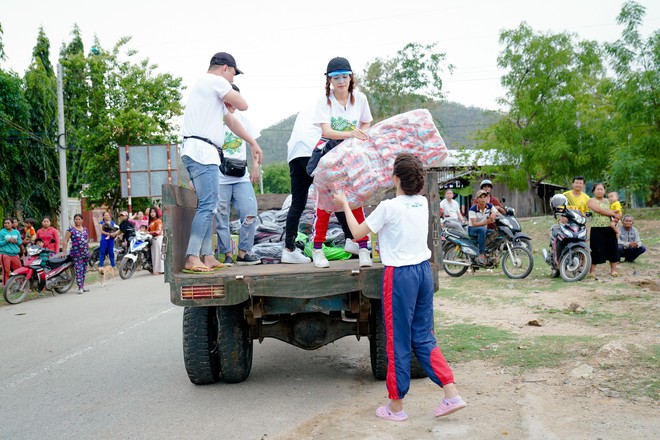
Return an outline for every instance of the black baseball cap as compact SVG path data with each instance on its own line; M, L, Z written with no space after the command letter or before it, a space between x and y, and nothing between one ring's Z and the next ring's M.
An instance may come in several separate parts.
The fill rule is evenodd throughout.
M225 52L218 52L211 58L210 65L226 65L235 68L236 72L236 75L242 74L243 72L237 68L236 62L234 57L230 54Z
M327 68L326 75L330 76L334 76L342 74L352 74L352 70L350 64L346 58L340 57L336 57L329 61Z

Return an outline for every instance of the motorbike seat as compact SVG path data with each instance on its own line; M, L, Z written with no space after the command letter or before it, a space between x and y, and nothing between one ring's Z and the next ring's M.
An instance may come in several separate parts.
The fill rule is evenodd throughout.
M49 258L48 262L51 267L55 267L59 266L63 264L67 261L68 257L63 257L56 256Z

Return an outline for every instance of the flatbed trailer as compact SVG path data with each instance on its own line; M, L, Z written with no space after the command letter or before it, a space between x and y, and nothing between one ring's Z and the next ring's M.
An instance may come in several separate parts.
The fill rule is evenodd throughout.
M320 269L311 264L266 264L223 268L208 274L187 274L182 272L189 233L198 202L194 191L181 186L163 185L165 280L170 286L171 303L184 307L183 330L184 363L190 380L196 384L210 384L221 378L227 382L240 382L248 378L251 369L253 341L274 338L307 350L313 350L346 336L369 337L372 372L377 379L385 379L387 365L381 301L381 284L383 265L375 262L372 267L360 268L357 259L332 261L329 268ZM429 171L427 177L427 192L429 200L429 244L433 255L431 261L434 274L438 273L441 248L439 236L439 200L436 171ZM424 373L414 358L410 369L413 377L423 377ZM435 276L435 287L437 291L439 281Z

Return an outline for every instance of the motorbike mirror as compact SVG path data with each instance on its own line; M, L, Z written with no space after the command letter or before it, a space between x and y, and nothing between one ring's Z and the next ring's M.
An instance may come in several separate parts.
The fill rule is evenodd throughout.
M501 203L506 203L506 198L504 197L501 198Z

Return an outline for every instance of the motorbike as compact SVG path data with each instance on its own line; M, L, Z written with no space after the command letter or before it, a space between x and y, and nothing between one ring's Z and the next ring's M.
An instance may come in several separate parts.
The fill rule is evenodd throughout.
M90 255L88 262L89 267L92 268L98 269L100 263L99 259L100 247L96 245L96 247L91 248ZM126 246L116 241L113 249L115 260L115 264L119 264L123 258L127 251Z
M443 247L443 268L447 274L453 277L460 277L470 268L477 270L481 268L494 268L501 262L503 272L510 278L519 279L527 277L533 269L533 257L531 252L521 239L528 239L531 247L531 238L520 233L520 226L514 216L513 208L507 208L509 215L499 216L495 219L495 224L499 227L495 230L490 230L487 235L485 255L486 260L483 265L478 262L479 251L477 240L469 236L467 228L455 221L446 221L442 233L444 242ZM518 239L515 238L518 232Z
M143 269L153 273L153 267L151 257L151 242L152 236L148 234L137 234L130 239L127 253L123 257L119 266L119 276L123 279L129 279L135 272L137 270Z
M32 244L26 248L27 256L22 267L12 272L4 288L3 296L8 303L15 304L21 303L32 289L41 292L45 290L52 291L62 294L68 292L75 282L75 274L73 262L70 256L60 257L51 251Z
M586 217L576 210L567 209L562 212L556 212L555 217L559 215L567 220L567 223L560 222L552 227L550 231L550 243L549 250L543 249L542 253L547 264L551 266L553 277L560 277L568 282L580 281L588 274L591 264L590 248L586 242L587 233L586 222Z
M526 247L532 253L532 240L530 236L522 232L521 226L515 215L515 209L511 207L505 207L506 214L500 217L499 218L502 225L510 230L513 237L513 244Z

